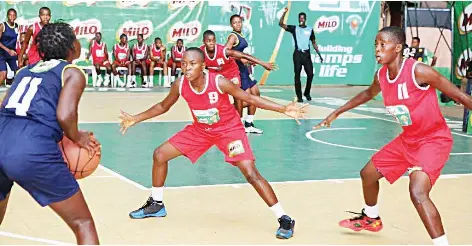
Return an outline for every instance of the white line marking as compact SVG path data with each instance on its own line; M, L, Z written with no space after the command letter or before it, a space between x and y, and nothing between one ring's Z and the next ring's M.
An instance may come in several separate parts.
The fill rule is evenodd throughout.
M313 137L312 134L318 132L324 131L345 130L366 130L366 128L326 128L322 129L319 129L310 131L306 133L306 137L311 140L319 143L328 145L336 147L352 149L361 150L374 151L378 151L378 149L365 148L361 147L350 146L346 145L330 143L325 141L323 141ZM461 152L457 153L450 153L450 155L472 155L472 153L470 152Z
M35 242L43 243L47 244L60 245L73 245L73 244L57 241L40 238L27 236L22 235L8 232L2 231L0 231L0 236L4 236L7 237L20 239L27 240Z
M177 123L186 122L190 123L194 120L190 119L187 119L189 120L153 120L149 121L141 122L138 124L157 123ZM121 122L118 120L116 121L79 121L79 124L118 124ZM295 122L295 120L291 118L277 118L271 117L273 118L265 118L257 119L257 121L276 120L291 120ZM363 116L349 116L349 118L340 118L343 119L369 119L369 116L361 115ZM300 119L303 125L303 120L322 120L325 118L320 116L321 117L311 117Z
M378 151L377 149L364 148L360 147L356 147L338 144L331 143L327 142L317 139L312 136L312 133L324 131L343 130L364 130L367 128L325 128L327 129L323 129L313 130L306 133L306 137L311 140L317 142L328 145L337 147L353 149L359 150Z
M104 165L99 165L99 168L101 168L107 172L123 181L124 181L142 190L147 190L149 189L140 184L127 178L116 172L103 166Z
M307 183L311 183L328 182L338 184L344 183L344 181L359 181L362 179L358 178L346 178L342 179L335 179L313 180L290 181L288 181L268 182L271 184L288 184ZM250 184L248 183L234 183L232 184L225 184L205 185L187 186L169 187L165 187L166 190L184 189L201 188L224 187L240 188L244 186L250 186ZM465 176L465 177L472 176L472 172L467 174L444 174L439 177L439 179L454 179L459 178ZM403 179L408 178L408 176L402 176Z
M392 120L385 119L380 117L372 116L359 113L355 113L358 114L366 116L369 116L371 118L377 119L390 122L397 123L396 121ZM472 138L472 135L468 135L459 133L452 131L451 132L451 133L457 135L469 138Z

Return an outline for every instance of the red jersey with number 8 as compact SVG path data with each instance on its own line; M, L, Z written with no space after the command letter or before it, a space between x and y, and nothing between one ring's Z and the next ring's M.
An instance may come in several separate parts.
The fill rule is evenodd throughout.
M222 75L227 79L231 81L236 84L240 84L240 73L239 68L236 63L234 59L225 55L226 47L217 43L215 47L214 57L210 58L208 54L204 45L199 48L205 53L205 63L208 70L212 72L218 73Z
M206 131L209 131L213 133L224 132L237 126L243 127L239 115L230 101L228 93L223 93L218 86L218 79L221 75L210 72L205 72L205 86L202 92L198 92L191 86L190 82L184 76L180 85L180 94L186 101L189 107L194 120L193 124L197 127Z

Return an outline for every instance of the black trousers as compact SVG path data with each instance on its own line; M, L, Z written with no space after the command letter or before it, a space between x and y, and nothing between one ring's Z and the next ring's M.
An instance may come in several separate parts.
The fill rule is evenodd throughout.
M310 50L304 52L296 50L295 50L293 54L293 58L295 78L295 91L298 98L298 99L302 99L301 82L300 77L302 66L304 67L305 72L307 76L307 79L305 89L303 95L308 96L310 96L310 92L313 78L313 64L311 60Z

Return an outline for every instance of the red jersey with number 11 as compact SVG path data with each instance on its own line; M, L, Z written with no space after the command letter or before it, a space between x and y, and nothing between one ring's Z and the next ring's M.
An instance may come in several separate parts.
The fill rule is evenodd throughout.
M390 113L403 128L402 139L406 144L421 144L422 141L437 137L452 138L451 133L440 110L436 93L436 89L428 85L423 87L418 84L415 77L415 66L419 63L413 59L405 59L399 73L395 79L391 80L389 78L387 65L378 70L378 78L387 112Z

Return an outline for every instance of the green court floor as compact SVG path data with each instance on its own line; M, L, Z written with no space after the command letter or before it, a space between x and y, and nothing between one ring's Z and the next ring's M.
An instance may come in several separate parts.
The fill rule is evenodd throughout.
M397 123L377 118L363 118L359 119L337 119L330 130L312 131L312 126L317 124L320 120L304 120L299 127L293 120L260 120L256 122L257 126L265 131L263 135L249 135L250 142L257 159L256 163L263 176L271 182L280 181L292 181L358 178L360 170L374 152L400 133L401 129ZM119 127L117 123L101 123L81 124L80 129L93 131L101 142L103 150L102 165L115 171L127 178L147 187L151 187L152 154L154 149L190 122L156 122L140 124L130 129L124 136L119 133ZM166 182L167 187L246 183L239 170L224 162L224 157L214 146L193 165L184 157L179 157L171 161L169 165L169 175ZM455 135L453 153L444 169L442 174L455 174L472 173L472 142L470 136Z

